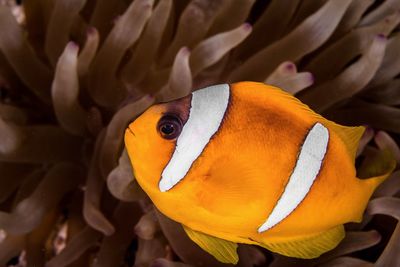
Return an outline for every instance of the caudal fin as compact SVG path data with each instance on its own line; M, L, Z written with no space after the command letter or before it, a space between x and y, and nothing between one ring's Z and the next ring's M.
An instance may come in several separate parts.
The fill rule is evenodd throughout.
M358 177L363 178L367 178L365 181L373 191L392 173L396 166L396 162L395 158L392 153L389 149L385 149L380 151L374 156L368 159L361 167L358 174Z

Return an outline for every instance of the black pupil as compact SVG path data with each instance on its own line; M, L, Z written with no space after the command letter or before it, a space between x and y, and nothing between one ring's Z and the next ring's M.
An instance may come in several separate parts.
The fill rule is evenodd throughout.
M180 135L182 128L182 123L181 119L177 116L173 115L166 115L162 117L158 123L158 130L162 137L166 139L171 140L176 138Z
M169 135L173 133L174 133L175 129L174 125L170 123L168 124L166 124L161 127L162 134L163 132L165 135Z

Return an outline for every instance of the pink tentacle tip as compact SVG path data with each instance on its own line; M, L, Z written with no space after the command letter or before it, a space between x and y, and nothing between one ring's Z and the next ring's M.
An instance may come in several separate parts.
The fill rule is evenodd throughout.
M253 30L252 29L252 25L249 23L247 22L243 24L243 29L247 31Z
M376 36L376 37L378 40L385 41L387 40L387 37L383 34L382 33L377 35Z
M112 24L113 22L113 25L117 24L120 19L121 19L121 15L119 15L114 18Z
M293 73L296 73L297 71L297 69L295 64L291 62L287 62L284 67L286 71Z
M309 73L309 80L311 84L314 84L315 80L315 76L311 73Z
M366 136L373 135L374 133L374 129L371 127L367 125L363 125L365 128L364 136Z
M166 265L159 259L154 260L151 264L150 267L163 267Z
M150 102L154 102L155 98L154 95L150 94L146 94L148 95L143 96L143 99L146 101Z
M95 27L91 26L89 28L88 26L86 33L87 31L87 35L95 35L97 33L97 29Z
M69 41L71 42L68 42L67 47L67 49L72 50L79 50L79 45L73 41Z
M190 54L191 50L187 47L182 47L181 50L181 54L182 52L185 56L186 55Z
M380 131L376 132L375 137L376 138L380 139L386 136L387 134L383 131L378 130Z

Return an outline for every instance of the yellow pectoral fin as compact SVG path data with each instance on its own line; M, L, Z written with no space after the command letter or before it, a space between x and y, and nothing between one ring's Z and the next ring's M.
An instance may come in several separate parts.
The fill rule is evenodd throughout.
M224 263L228 263L235 264L238 262L237 245L236 243L221 239L199 232L193 230L185 226L183 227L189 238L203 249L215 257L219 261Z
M318 257L322 254L336 247L344 237L345 233L343 225L341 225L336 227L322 233L315 235L306 237L302 237L301 239L282 242L260 244L260 246L264 247L269 250L276 253L290 257L294 257L298 258L309 259Z

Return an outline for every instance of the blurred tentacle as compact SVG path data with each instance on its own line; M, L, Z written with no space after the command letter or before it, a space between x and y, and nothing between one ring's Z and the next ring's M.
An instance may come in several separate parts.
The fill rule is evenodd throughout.
M395 171L397 172L392 173L389 178L382 183L373 194L373 198L383 197L388 196L393 196L397 193L400 192L400 171Z
M0 118L6 121L20 125L25 125L28 119L28 115L26 111L21 108L11 105L4 104L0 103Z
M232 49L242 42L250 34L252 29L250 24L246 23L230 31L218 34L206 39L197 45L193 50L190 56L190 67L193 77L194 77L203 70L217 62Z
M37 228L27 235L26 240L26 257L28 266L44 266L45 260L46 246L46 242L53 229L57 219L58 212L55 210L51 210L45 215L43 220Z
M116 107L124 97L126 93L116 81L116 75L117 69L126 51L136 42L150 17L152 12L152 7L155 0L139 0L133 2L121 17L117 20L115 25L107 37L102 46L99 50L93 62L93 67L89 73L89 92L95 101L99 104L106 107ZM128 26L135 25L135 27Z
M26 20L26 27L28 35L29 40L32 44L34 48L40 55L44 57L44 45L48 22L49 22L54 4L54 0L25 0L23 4L23 9L25 14Z
M193 265L189 265L184 263L178 262L173 262L163 258L157 258L159 259L155 259L151 264L150 267L193 267Z
M248 17L255 0L238 0L234 1L226 1L220 12L218 14L210 28L207 34L208 36L212 36L219 33L231 30L239 26L245 22Z
M379 148L382 150L389 149L387 150L391 151L398 164L400 163L400 150L398 146L391 136L387 133L383 131L379 131L375 136L374 140L378 147Z
M400 223L398 222L396 227L387 245L377 261L376 260L375 266L379 267L388 266L395 266L400 264L400 259L398 256L398 252L400 249ZM384 197L382 198L378 198L371 201L370 202L367 209L367 213L371 215L379 214L383 214L394 217L399 221L400 219L400 209L398 208L400 204L400 199L396 198L388 197Z
M248 80L261 81L265 79L273 70L278 64L287 60L296 61L321 46L331 35L344 14L351 1L347 0L336 1L330 0L318 11L308 18L289 34L278 41L256 53L248 60L231 73L228 79L231 82L240 81L244 79Z
M45 46L45 50L48 57L51 63L55 66L58 58L61 54L65 46L68 42L70 37L69 35L71 31L72 25L79 15L80 10L82 9L86 2L86 0L56 0L55 3L48 26L46 34Z
M90 25L96 28L99 32L99 37L103 42L112 27L112 23L120 12L126 8L126 3L119 1L99 0L95 2L95 7L91 15L90 20Z
M104 139L104 132L101 132L97 138L94 150L94 156L91 161L89 169L84 197L83 214L86 221L90 226L108 236L112 235L116 229L109 220L105 216L101 210L101 201L102 195L105 185L104 180L99 170L99 155Z
M135 49L131 58L123 68L121 74L121 78L128 90L137 84L141 80L142 80L153 64L160 46L161 40L169 19L172 10L173 0L165 0L159 2L151 16L145 29Z
M46 103L50 103L50 87L52 76L51 72L45 64L43 64L34 52L25 38L24 33L16 21L9 8L3 5L0 5L0 48L10 64L21 79L40 99Z
M387 105L393 106L400 105L400 90L397 89L400 88L400 79L392 79L392 80L374 87L367 89L365 94L362 95L372 102L374 102L381 103Z
M0 203L1 203L8 199L9 196L14 193L16 189L17 189L27 176L33 169L33 167L28 165L15 164L11 163L0 162L0 171L1 175L0 184Z
M335 42L313 58L305 67L305 69L313 73L317 80L317 84L333 78L338 75L343 68L359 55L366 51L378 34L382 34L387 37L393 29L400 23L400 16L397 14L393 14L370 26L366 27L358 28L349 33L342 38ZM339 52L340 56L337 56Z
M87 131L86 126L87 117L88 117L87 113L80 104L78 98L79 90L78 67L78 46L74 43L70 41L65 48L57 63L55 75L52 86L52 96L54 109L58 120L61 126L67 131L75 135L84 135Z
M386 0L377 8L368 14L361 20L360 25L367 25L375 22L376 21L381 19L386 16L386 15L397 11L400 10L400 2L396 0Z
M48 261L45 266L48 267L63 267L68 265L76 260L90 248L100 239L101 235L100 233L96 231L89 227L87 227L83 230L70 241L64 250L59 254Z
M124 133L128 123L132 121L151 105L154 101L154 97L146 96L133 103L131 103L123 107L115 113L113 117L107 127L106 130L102 147L100 151L99 160L99 164L100 172L103 177L107 177L111 170L116 167L119 156L123 142Z
M290 22L288 29L289 30L293 29L295 26L300 24L310 16L314 13L318 11L321 7L329 1L327 0L315 0L313 1L301 1L298 7L296 12L293 16Z
M184 231L181 225L177 223L166 217L158 211L156 211L157 217L160 223L161 228L166 238L168 239L169 243L177 255L186 263L195 265L199 262L203 262L205 266L214 266L216 267L221 266L221 267L226 265L218 261L212 256L203 250L193 242L189 238Z
M9 123L8 123L2 119L0 119L1 138L2 140L0 144L0 153L3 154L7 154L11 153L17 149L21 144L22 138L20 131L18 131L18 128Z
M299 0L273 0L267 7L264 11L258 20L254 23L253 30L252 34L248 37L238 49L237 53L238 53L240 58L245 58L249 57L256 52L260 51L264 47L279 39L284 32L297 9L300 2Z
M0 212L0 227L11 234L18 235L30 232L40 224L46 212L54 208L65 194L71 190L75 189L82 180L82 170L75 165L68 163L60 163L51 168L32 194L27 198L21 201L11 213Z
M112 220L116 229L115 233L112 235L104 238L100 247L100 249L97 255L97 260L94 265L94 267L112 267L121 265L126 250L134 235L133 227L139 219L142 212L140 207L138 203L128 203L120 202L116 208Z
M400 119L400 109L393 107L386 106L381 104L376 104L358 100L359 104L352 105L336 110L331 114L333 119L345 123L352 125L358 125L362 124L369 125L372 127L394 132L396 133L400 133L400 125L397 123Z
M190 56L190 50L186 47L182 47L179 51L175 58L170 75L169 79L168 84L161 89L155 96L158 101L163 102L171 101L173 99L177 99L183 97L187 95L191 92L192 88L192 75L189 62Z
M134 228L134 231L137 236L142 239L149 240L153 239L155 234L158 229L159 231L159 226L157 218L154 210L152 210L143 215L137 223Z
M145 267L150 266L151 263L156 259L165 256L165 245L161 239L153 238L155 239L148 240L140 239L139 237L138 242L138 248L135 257L135 261L134 266L141 267Z
M90 65L92 62L96 54L99 45L100 37L98 32L96 28L92 27L90 27L87 31L85 44L84 45L78 57L78 73L79 77L81 77L88 74L89 69Z
M0 160L10 162L33 163L54 162L66 160L76 161L76 154L80 149L82 142L82 140L72 136L63 131L61 128L54 126L40 125L42 126L18 126L8 123L6 123L0 118L0 141Z
M304 72L298 73L295 64L287 61L280 64L268 78L264 82L264 83L279 87L288 92L292 94L295 94L300 91L312 85L314 81L314 78L312 74L308 72Z
M345 237L343 241L333 250L327 253L324 258L320 260L316 259L317 262L330 261L343 256L368 248L372 247L377 244L381 241L381 235L375 229L370 231L362 232L347 232Z
M27 176L20 185L15 195L12 207L16 207L19 203L30 196L34 191L42 180L45 175L45 171L41 169L35 169L28 175Z
M384 83L390 81L398 75L400 74L400 58L398 57L400 44L400 34L396 34L396 35L388 40L388 42L384 58L382 63L376 74L369 87L373 87ZM400 21L400 11L398 15Z
M115 197L123 201L137 201L140 199L145 197L144 193L141 189L133 175L133 172L129 158L125 149L124 150L118 162L118 166L111 171L107 178L107 185L109 190L113 195Z
M371 267L375 266L374 264L357 258L351 257L340 257L329 262L318 266L323 267L362 267Z
M352 29L358 24L362 16L367 9L373 4L374 0L359 0L357 1L352 1L348 9L344 15L341 21L333 34L331 38L334 40L340 37L344 34L348 33Z
M369 142L373 139L375 134L374 131L371 127L366 127L366 129L364 133L359 142L359 143L356 155L357 156L361 155L361 154Z
M13 257L17 256L24 247L25 245L25 236L23 235L10 235L8 234L5 238L5 239L0 242L0 265L5 266L8 261Z
M219 11L223 8L224 1L218 0L193 0L188 4L180 17L174 38L170 45L167 49L161 61L161 66L166 66L172 63L175 56L181 47L187 47L191 48L199 42L207 33Z
M386 45L386 38L381 36L377 36L366 53L355 63L346 69L338 76L334 79L304 92L300 97L300 99L309 105L318 112L324 111L329 107L339 101L348 98L357 93L364 88L373 77L378 69L384 57ZM353 77L359 77L356 79Z

